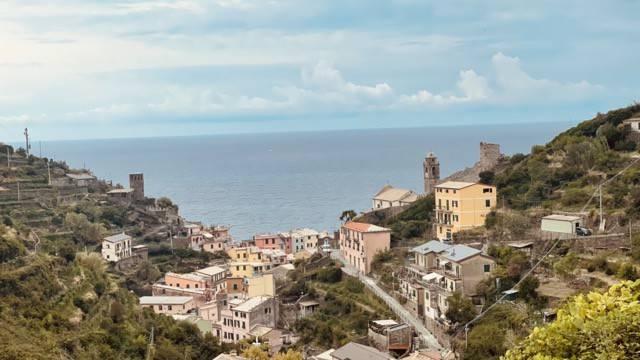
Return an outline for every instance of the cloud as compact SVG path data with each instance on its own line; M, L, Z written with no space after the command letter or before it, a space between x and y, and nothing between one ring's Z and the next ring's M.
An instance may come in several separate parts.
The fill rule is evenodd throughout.
M518 58L497 53L490 59L493 71L489 76L482 76L472 69L460 70L453 91L436 92L425 89L412 93L399 93L386 82L362 84L346 80L341 72L328 61L320 61L311 66L302 67L297 85L277 86L263 90L261 95L250 95L229 91L213 86L202 85L196 86L173 85L155 90L146 97L127 103L117 103L101 105L78 111L69 111L53 116L40 115L34 118L26 114L0 117L0 122L21 124L49 119L70 122L99 121L104 122L149 117L206 117L215 118L223 116L284 116L314 114L346 113L378 111L399 111L441 107L463 106L467 104L481 104L492 106L535 103L541 101L565 102L585 99L597 93L602 87L583 81L566 83L542 78L535 78L524 71Z
M359 85L344 80L340 72L328 63L324 61L320 61L311 69L304 69L302 72L302 79L304 84L312 87L317 88L321 91L338 92L346 95L350 94L358 96L377 98L381 98L393 94L393 89L386 83L380 83L373 86Z
M536 79L523 70L519 58L507 56L500 52L493 55L491 60L496 76L496 84L500 92L500 99L504 101L524 101L531 100L536 101L541 99L558 100L578 100L583 99L595 94L604 88L602 86L592 84L584 80L577 82L563 82L551 80L543 78Z
M484 76L479 75L473 70L466 70L460 71L457 85L460 95L440 94L434 94L427 90L421 90L414 94L400 97L398 105L435 105L439 106L466 103L485 103L495 105L507 105L517 103L535 103L540 101L553 102L563 102L584 100L600 92L604 87L592 84L584 80L577 82L562 82L542 78L538 79L533 77L523 70L519 58L507 56L500 52L492 56L491 62L494 72L494 78L489 80Z

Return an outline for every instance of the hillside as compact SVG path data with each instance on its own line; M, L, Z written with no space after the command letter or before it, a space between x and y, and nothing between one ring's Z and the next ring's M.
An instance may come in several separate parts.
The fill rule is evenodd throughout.
M63 163L27 155L22 151L8 147L12 162L7 167L7 145L0 145L0 267L0 359L195 359L210 360L224 350L211 335L203 336L194 325L141 309L132 290L141 291L161 273L152 262L144 262L124 273L104 264L97 250L103 236L122 231L146 238L150 249L150 258L162 268L187 267L192 263L207 261L186 251L177 251L173 256L167 246L153 236L144 237L146 229L158 229L163 220L131 206L109 203L105 198L106 183L100 182L86 189L75 187L53 187L48 185L48 171L58 178L69 172L77 172ZM154 348L148 348L152 328L154 332Z
M495 183L498 187L500 199L499 203L513 209L526 209L537 207L569 211L581 211L600 183L611 179L616 174L637 160L638 134L631 131L627 126L623 126L623 121L640 114L640 103L628 107L611 111L605 114L600 114L560 134L547 144L533 147L531 153L527 155L517 154L510 157L496 170ZM640 169L632 167L604 187L603 194L604 207L609 215L637 217L640 203ZM595 201L585 208L586 212L595 208Z

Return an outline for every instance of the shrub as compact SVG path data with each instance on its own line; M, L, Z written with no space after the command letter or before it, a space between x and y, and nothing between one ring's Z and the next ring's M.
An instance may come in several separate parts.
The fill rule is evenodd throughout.
M331 266L333 267L324 268L319 271L316 276L316 280L327 283L336 283L342 281L342 270L338 267Z
M627 263L626 263L619 267L619 269L617 273L617 277L623 280L629 280L633 281L638 279L639 277L638 272L634 265Z
M477 313L475 307L471 301L471 300L466 297L459 292L455 292L454 294L447 298L448 308L445 315L452 323L457 324L463 324L471 320L475 317Z

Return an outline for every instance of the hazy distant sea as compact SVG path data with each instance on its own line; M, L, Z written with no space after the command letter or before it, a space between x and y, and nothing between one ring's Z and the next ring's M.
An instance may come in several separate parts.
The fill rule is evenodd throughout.
M532 145L545 143L570 124L548 124L493 125L398 129L333 131L294 133L251 134L159 138L63 141L42 142L43 155L66 161L73 167L87 166L99 177L126 185L129 172L144 172L146 194L153 197L168 196L179 205L182 215L189 219L211 224L232 224L232 233L236 239L250 238L254 233L286 230L305 226L323 230L332 230L339 224L338 217L344 209L364 210L370 208L371 196L386 183L418 191L422 189L422 160L427 152L432 151L439 157L443 176L473 164L478 158L479 141L500 142L504 153L528 152ZM40 151L36 143L32 150Z

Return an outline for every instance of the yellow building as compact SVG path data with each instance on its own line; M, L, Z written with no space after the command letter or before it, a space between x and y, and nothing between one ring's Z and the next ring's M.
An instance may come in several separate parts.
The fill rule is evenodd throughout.
M232 262L228 263L230 272L232 277L251 277L262 274L263 272L271 270L273 264L266 262L257 262L242 261L238 262Z
M436 230L437 238L441 240L446 240L451 239L453 234L460 231L484 225L486 215L496 206L496 200L497 192L496 187L482 184L466 182L448 181L436 186L435 190Z
M257 247L234 247L226 250L231 262L232 261L239 262L263 262L264 260L262 255L262 251Z

